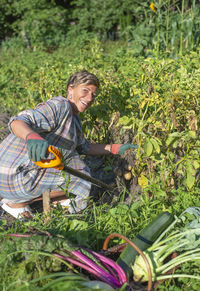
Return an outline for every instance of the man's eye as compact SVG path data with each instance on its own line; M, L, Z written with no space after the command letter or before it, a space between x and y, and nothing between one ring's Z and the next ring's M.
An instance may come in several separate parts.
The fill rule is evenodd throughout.
M90 91L87 89L83 89L84 94L85 93L88 93Z

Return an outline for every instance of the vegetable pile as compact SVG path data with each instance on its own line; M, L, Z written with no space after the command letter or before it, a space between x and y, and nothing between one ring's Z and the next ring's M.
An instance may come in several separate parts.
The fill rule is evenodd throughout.
M22 271L27 281L35 283L48 278L46 286L53 285L57 280L61 283L68 281L75 281L81 288L85 288L95 286L103 290L108 290L130 288L132 284L143 283L148 282L148 290L152 290L152 281L157 281L172 278L184 277L200 279L200 277L190 274L178 274L175 270L184 262L200 260L200 208L196 207L189 207L179 217L175 217L168 212L162 212L156 217L131 241L126 238L122 235L114 233L107 237L104 243L103 250L107 250L108 240L114 236L121 237L129 243L122 251L116 262L112 259L108 257L111 253L111 249L116 249L116 246L105 252L98 253L85 247L75 246L67 239L61 236L53 236L48 233L14 234L5 234L1 237L0 252L5 255L1 257L0 264L1 268L11 265L13 261L21 266L17 269Z
M152 246L147 249L144 253L150 264L152 273L153 281L167 279L171 278L186 277L191 278L200 279L200 276L196 276L188 274L166 274L170 271L174 272L176 268L185 262L192 261L200 260L200 208L196 207L190 207L184 211L154 243ZM134 275L134 281L139 282L137 281L144 282L148 281L148 275L146 265L142 257L138 255L132 267ZM196 216L194 220L190 221L188 215ZM178 227L174 228L176 224Z
M149 223L132 241L139 249L143 251L149 247L160 235L174 220L174 216L168 212L162 212ZM135 260L137 254L138 254L136 250L134 249L129 245L128 245L121 254L117 261L117 262L125 271L128 276L131 277L132 273L131 265Z
M67 266L72 269L71 264L80 268L88 272L90 276L97 278L101 281L106 283L115 288L120 288L127 282L127 278L125 273L122 268L111 259L104 256L91 250L86 249L81 247L75 247L66 239L59 237L55 237L43 235L21 234L8 234L4 239L1 245L1 249L6 248L8 256L12 256L14 260L14 256L18 260L28 259L29 256L37 251L40 254L49 258L45 260L46 265L45 267L55 271L61 271L61 263L68 262ZM57 264L55 264L55 258L57 258ZM52 268L52 264L54 265L53 270Z

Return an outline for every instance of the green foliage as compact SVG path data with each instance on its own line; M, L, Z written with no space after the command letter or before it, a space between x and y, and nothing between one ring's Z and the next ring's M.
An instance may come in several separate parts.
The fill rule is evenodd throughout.
M4 32L0 36L0 40L12 36L14 32L17 36L17 41L20 37L22 43L27 47L44 46L50 47L58 44L62 41L65 36L68 25L68 10L58 5L56 5L55 1L50 1L44 0L40 1L36 0L32 1L26 1L22 0L9 3L7 1L1 0L0 21L0 25L4 28Z
M111 1L105 0L100 2L93 0L88 1L76 0L72 3L76 6L73 11L72 18L74 25L70 26L70 32L74 31L74 35L79 31L86 31L96 33L100 39L110 38L113 39L120 38L128 41L130 47L138 54L142 53L148 55L148 50L151 49L167 51L171 53L182 53L183 49L192 49L198 46L200 33L199 11L200 7L195 2L191 3L183 1L155 1L154 5L157 8L153 11L148 1L132 1L128 0L124 1Z
M105 0L101 1L89 0L90 1L78 0L74 0L73 3L75 5L75 9L73 10L72 19L74 19L76 25L70 27L75 33L86 30L86 31L91 32L97 33L101 38L104 33L108 32L113 29L114 26L118 23L121 12L121 1L110 0L110 1Z
M85 1L81 0L65 1L52 1L42 0L26 1L22 0L16 1L10 1L0 0L0 39L5 47L16 46L24 46L29 48L42 47L48 48L57 47L63 45L69 45L73 42L80 47L82 42L86 43L91 36L96 37L101 40L105 40L109 39L114 40L118 39L122 40L133 50L135 55L143 54L149 56L149 50L154 50L157 54L161 50L166 52L171 55L181 54L185 51L192 49L197 49L200 42L200 22L199 18L200 8L200 4L195 1L169 0L167 1L163 0L155 1L153 8L148 1L126 0L107 0L99 1L93 0Z
M138 166L134 169L137 176L149 174L147 176L150 181L150 184L162 181L165 191L169 191L173 188L184 184L189 191L197 181L195 178L199 170L199 139L198 135L199 119L199 114L198 110L199 102L196 97L199 93L196 80L199 75L199 71L194 63L198 62L198 53L195 58L194 52L190 57L186 56L175 60L169 59L159 59L147 58L143 60L140 68L133 66L130 71L124 66L122 66L123 70L119 69L124 76L124 78L129 80L130 94L126 107L126 112L119 120L119 125L135 133L132 142L139 145L138 156ZM193 61L193 65L190 64L191 57ZM194 80L190 79L193 74Z

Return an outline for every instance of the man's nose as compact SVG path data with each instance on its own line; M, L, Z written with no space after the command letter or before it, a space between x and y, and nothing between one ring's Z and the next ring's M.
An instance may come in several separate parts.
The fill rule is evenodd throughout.
M91 92L90 91L87 95L87 99L89 102L93 101L94 97L93 99L93 93Z

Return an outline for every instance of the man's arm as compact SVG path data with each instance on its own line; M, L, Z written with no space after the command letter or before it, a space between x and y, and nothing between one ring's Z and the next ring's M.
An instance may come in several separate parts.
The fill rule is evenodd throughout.
M24 121L20 120L14 120L10 125L11 128L14 134L18 137L24 140L26 140L27 135L34 132Z
M10 125L10 127L14 134L18 137L26 141L26 145L28 152L29 158L35 162L46 158L48 146L49 146L48 141L44 139L38 134L33 131L24 121L18 120L14 120Z
M110 155L111 153L111 145L109 144L90 144L90 146L88 152L87 151L86 155Z
M115 155L117 154L121 155L125 153L124 152L131 148L137 149L138 147L137 145L131 144L90 144L90 147L86 155L107 155L111 154Z

